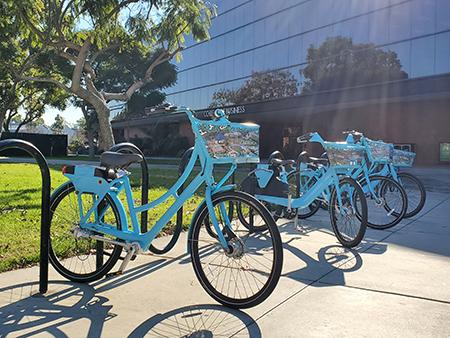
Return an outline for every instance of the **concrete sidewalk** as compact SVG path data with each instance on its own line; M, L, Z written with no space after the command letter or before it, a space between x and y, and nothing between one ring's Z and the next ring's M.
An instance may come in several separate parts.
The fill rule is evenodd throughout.
M172 253L166 256L141 255L130 266L124 275L101 280L87 286L66 282L51 269L50 291L44 296L31 296L37 292L37 267L0 274L0 337L6 336L109 337L174 337L178 336L197 337L312 337L316 336L379 337L450 337L450 195L429 191L426 207L416 218L404 221L392 229L384 231L368 230L364 242L355 250L346 250L338 245L330 227L327 213L322 211L296 228L292 223L279 224L285 248L283 275L274 293L260 306L244 311L234 311L218 305L205 293L195 277L189 258L185 253L186 243L183 235Z

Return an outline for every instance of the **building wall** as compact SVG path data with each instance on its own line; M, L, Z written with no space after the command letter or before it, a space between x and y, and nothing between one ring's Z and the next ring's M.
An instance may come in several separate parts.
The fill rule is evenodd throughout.
M378 104L367 105L362 108L332 110L299 118L300 114L296 114L297 120L292 120L287 116L279 119L284 121L274 125L256 117L251 118L255 123L261 123L261 156L266 157L274 150L283 150L283 129L297 126L300 130L297 136L307 132L318 131L324 139L332 141L343 141L345 137L342 131L355 129L361 131L370 138L378 139L397 144L413 144L413 150L417 153L416 164L421 165L427 165L446 164L439 162L439 143L450 143L450 99L428 101L419 101L407 103L382 105ZM285 151L289 157L295 157L303 148L297 144ZM307 150L317 157L324 151L319 147L310 145ZM295 138L290 141L295 143Z
M167 100L178 105L185 105L195 109L205 108L210 104L213 93L219 89L236 89L249 79L253 71L267 71L279 69L289 70L298 80L300 88L304 80L301 71L306 65L307 49L312 45L316 48L329 37L338 36L351 37L354 43L372 43L385 50L395 51L405 72L412 78L446 73L450 73L450 0L216 0L219 16L213 20L210 41L198 43L188 40L188 45L183 54L183 60L179 65L178 81L177 85L169 89Z

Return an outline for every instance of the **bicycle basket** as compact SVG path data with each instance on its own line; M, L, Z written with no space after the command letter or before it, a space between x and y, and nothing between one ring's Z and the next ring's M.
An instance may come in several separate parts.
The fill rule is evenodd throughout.
M387 143L380 141L374 141L366 138L366 142L368 147L368 154L370 162L385 163L390 163L392 159L392 154L393 148L392 144Z
M233 123L229 122L225 124L218 121L202 121L198 122L199 135L209 155L214 162L223 163L259 163L259 126L255 124L237 123Z
M330 165L334 167L349 168L355 168L360 166L364 160L365 148L361 146L357 145L352 145L345 143L324 142L324 144L328 157Z
M394 149L393 152L393 161L392 161L395 166L404 167L411 167L413 164L416 154L413 152L405 151L397 149Z

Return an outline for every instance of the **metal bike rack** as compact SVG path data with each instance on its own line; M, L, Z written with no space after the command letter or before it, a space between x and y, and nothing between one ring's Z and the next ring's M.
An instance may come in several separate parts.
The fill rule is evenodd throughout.
M35 159L40 168L42 180L41 209L41 226L40 230L41 234L40 243L39 292L42 294L46 293L48 289L48 274L49 252L49 243L50 203L51 179L47 161L40 151L34 145L29 142L17 139L9 139L0 141L0 153L5 150L10 149L22 149Z
M194 149L194 147L191 147L184 152L181 158L178 170L178 176L180 177L183 173L188 163ZM181 224L182 226L183 216L183 206L181 206L181 208L177 211L177 215L176 219L177 227ZM179 195L183 192L184 188L184 185L181 185L179 189L177 190L177 194Z
M142 151L135 145L131 143L125 142L114 145L110 150L111 151L120 152L125 153L125 152L137 154L141 155L143 159L141 163L141 176L142 180L141 191L141 204L148 204L149 177L148 170L148 164ZM143 211L141 214L141 232L147 232L148 228L147 225L148 215L148 211Z

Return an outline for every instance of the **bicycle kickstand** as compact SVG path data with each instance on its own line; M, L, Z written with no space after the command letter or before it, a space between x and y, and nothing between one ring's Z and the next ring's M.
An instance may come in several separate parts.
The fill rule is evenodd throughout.
M122 275L126 267L129 263L136 255L140 250L140 249L139 245L133 244L129 245L131 246L125 247L126 252L127 252L118 270L118 271L109 274L106 276L111 276Z

